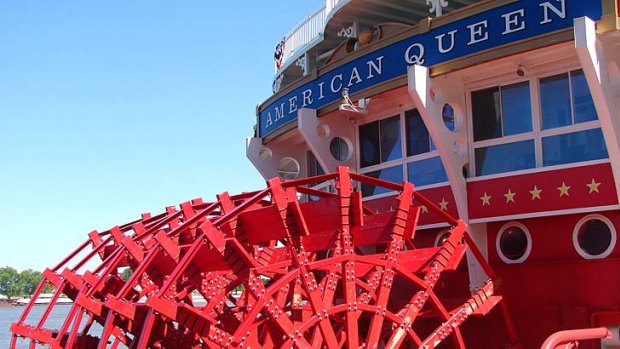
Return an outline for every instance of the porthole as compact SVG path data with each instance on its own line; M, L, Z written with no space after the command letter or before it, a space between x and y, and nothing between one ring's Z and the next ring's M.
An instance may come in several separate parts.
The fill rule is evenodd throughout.
M450 231L448 230L443 230L438 233L436 238L435 239L434 246L437 247L441 246L449 237L450 235Z
M327 138L330 136L331 132L330 128L327 124L323 123L318 126L317 127L316 131L317 135L321 138Z
M262 147L259 151L259 156L263 161L267 161L271 160L273 154L271 150L272 149L270 149L266 147Z
M456 129L456 124L455 113L454 109L451 105L446 103L443 107L442 112L442 117L444 124L448 130L453 131L457 130Z
M579 255L585 259L598 259L605 258L611 254L616 244L617 237L613 223L607 218L601 215L593 214L584 217L577 223L573 232L573 243L575 248Z
M531 252L532 242L530 233L524 225L516 222L512 222L505 225L500 229L496 239L496 249L499 256L502 261L508 264L520 263L526 260Z
M352 147L346 139L339 137L334 137L330 143L330 152L333 157L337 160L342 162L346 161L350 158L351 154L351 149Z
M295 179L299 176L300 170L300 166L299 162L295 159L291 157L284 157L279 160L277 168L278 176L283 180Z

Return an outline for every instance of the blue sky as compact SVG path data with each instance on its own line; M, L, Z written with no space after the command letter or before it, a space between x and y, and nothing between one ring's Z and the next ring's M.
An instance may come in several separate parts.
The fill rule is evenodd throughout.
M324 3L319 0L299 2L251 1L119 1L45 1L9 0L0 3L0 265L41 270L54 264L85 240L89 231L96 229L101 231L137 218L143 212L161 212L164 207L199 197L209 200L222 191L235 193L264 187L264 181L245 156L245 138L252 134L256 104L270 96L273 73L273 50L276 43L309 13Z

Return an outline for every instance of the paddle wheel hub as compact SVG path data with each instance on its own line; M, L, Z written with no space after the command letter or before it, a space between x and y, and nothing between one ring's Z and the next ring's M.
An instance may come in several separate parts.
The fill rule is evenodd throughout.
M502 300L495 287L492 272L467 233L465 224L451 217L415 191L411 183L396 184L352 173L342 166L337 173L291 181L270 180L265 190L237 195L219 194L215 202L191 201L157 215L144 214L139 220L101 232L91 232L84 243L54 268L47 269L33 299L40 295L45 285L53 285L57 294L38 321L30 321L34 301L26 307L23 315L12 327L12 349L26 339L33 347L42 344L55 348L116 348L122 344L131 348L343 348L405 348L468 347L460 326L472 316L484 316ZM438 247L416 247L414 241L418 216L422 207L443 218L450 228L447 236ZM459 285L463 292L445 291L450 272L466 272L465 254L476 259L489 280L475 291L469 292L468 285ZM360 193L354 189L361 183L384 187L398 192L391 211L377 212L365 207ZM59 295L65 293L74 303L61 329L48 329L45 325ZM513 338L510 321L503 306L504 322ZM312 189L327 180L330 190Z

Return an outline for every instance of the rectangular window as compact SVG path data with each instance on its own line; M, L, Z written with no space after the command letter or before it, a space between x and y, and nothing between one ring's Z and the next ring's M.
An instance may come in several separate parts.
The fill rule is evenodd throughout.
M365 175L375 178L397 183L402 183L403 179L403 174L402 165L399 165L365 173ZM372 185L364 183L362 183L362 196L364 197L376 195L386 193L390 191L385 188Z
M571 106L570 99L570 89L568 79L568 73L566 73L542 79L540 81L541 110L542 120L542 129L549 129L568 125L572 124Z
M400 128L400 118L398 115L379 121L381 145L381 162L385 162L402 158L402 152Z
M503 136L520 134L532 131L532 117L530 91L529 82L524 82L501 87L502 112L503 128Z
M402 150L400 132L400 115L362 125L359 127L360 141L360 155L361 167L366 167L380 164L381 163L402 158Z
M312 152L313 151L307 151L306 156L307 176L309 177L314 176L321 175L325 174L325 172Z
M597 116L593 101L586 82L584 74L582 70L575 70L568 73L560 74L540 79L541 110L542 118L542 129L544 130L566 126L589 121L597 120Z
M426 159L411 162L407 164L408 174L408 181L417 186L423 186L438 183L447 182L448 180L446 173L440 158L438 157L434 157Z
M440 158L435 153L436 148L430 136L427 128L418 110L414 109L405 112L405 123L407 150L408 161L407 166L407 180L417 186L429 185L448 181L446 173ZM447 103L442 112L442 117L446 126L450 129L454 130L454 112Z
M607 158L608 156L601 128L596 128L583 131L576 132L547 137L542 138L543 156L543 165L548 166Z
M407 156L412 156L426 153L431 151L431 140L427 129L417 109L413 109L405 112L406 132Z
M487 88L471 92L472 132L474 141L472 146L473 164L476 176L488 175L533 168L537 166L550 166L609 158L592 97L581 69L540 78L533 76L527 81L509 85ZM533 105L530 95L530 85L534 86L536 82L538 86L540 105ZM540 122L534 122L534 114L540 115Z
M475 149L476 165L476 176L495 174L532 168L536 167L534 139L516 142L503 144L479 148Z
M496 87L473 92L472 93L471 97L472 101L472 106L474 133L474 141L479 141L501 137L502 133L501 126L499 87Z
M361 172L366 175L394 182L400 183L406 178L417 186L423 186L447 181L447 176L428 131L420 114L416 109L410 109L398 115L359 126L359 144ZM362 184L362 195L366 197L388 193L386 189L370 185ZM454 112L449 107L444 116L450 125L454 125ZM401 141L401 127L405 127L405 139Z
M571 71L571 74L572 100L575 118L575 123L579 123L596 120L598 119L594 103L585 79L585 76L582 70Z
M307 151L306 156L307 176L309 177L314 176L321 175L325 174L324 170L314 155L312 151ZM332 185L329 183L320 183L322 184L312 186L313 189L322 190L329 192L334 192ZM307 201L316 201L320 199L318 196L307 195Z
M505 136L524 133L532 131L532 119L529 82L528 81L505 86L490 88L472 92L472 109L474 125L474 141L479 141L498 138Z
M360 157L361 167L366 167L379 164L381 159L380 154L379 129L379 121L366 124L359 127L360 143Z

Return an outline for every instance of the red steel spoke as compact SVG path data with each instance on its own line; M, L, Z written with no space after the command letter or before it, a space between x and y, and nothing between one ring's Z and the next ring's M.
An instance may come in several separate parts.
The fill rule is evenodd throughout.
M197 198L157 214L142 214L140 218L101 232L91 231L86 241L53 268L46 271L32 298L39 299L46 284L58 290L40 317L30 324L28 320L33 304L26 305L22 315L12 326L10 348L16 349L22 341L28 341L31 349L43 344L55 348L181 348L379 348L434 348L448 339L453 348L466 348L466 337L460 327L470 316L483 316L499 303L510 339L516 342L516 335L505 306L493 286L494 273L466 232L466 226L419 194L410 183L393 183L353 173L341 166L336 173L291 181L269 180L265 189L236 195L219 194L212 203ZM467 266L460 262L468 249L490 279L483 287L472 294L465 292L456 300L448 300L435 288L444 274L461 271ZM420 208L424 204L450 227L450 234L441 247L417 248L416 231ZM374 211L365 206L357 186L362 183L396 191L394 210ZM48 329L45 324L62 293L75 302L60 329ZM330 181L330 190L317 190L308 187ZM126 269L132 273L126 278L120 278Z

